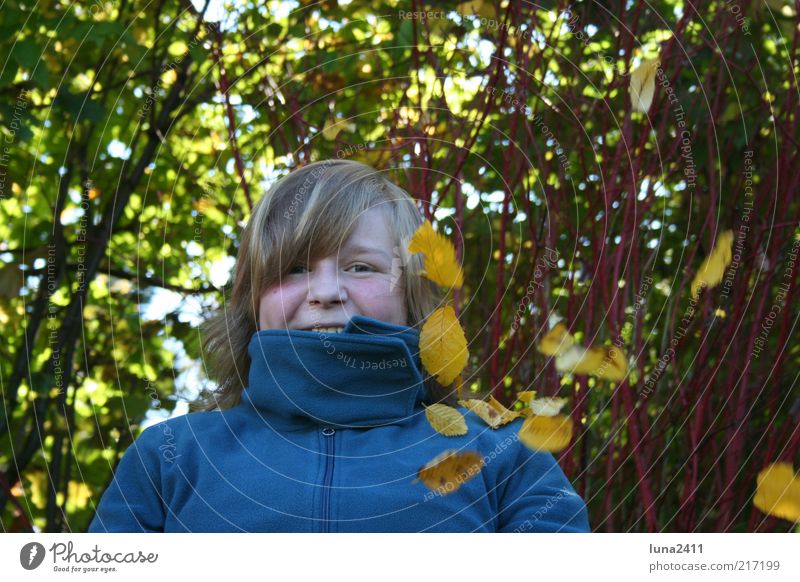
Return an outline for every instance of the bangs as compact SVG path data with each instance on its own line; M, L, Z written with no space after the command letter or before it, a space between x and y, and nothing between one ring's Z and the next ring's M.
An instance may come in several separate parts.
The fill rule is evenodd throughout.
M265 266L266 286L279 280L298 264L307 265L318 259L338 253L355 228L360 215L374 207L381 208L395 241L397 237L394 227L392 204L370 168L353 167L348 171L333 171L336 161L311 164L289 175L287 179L295 178L274 193L275 197L265 230L270 242Z

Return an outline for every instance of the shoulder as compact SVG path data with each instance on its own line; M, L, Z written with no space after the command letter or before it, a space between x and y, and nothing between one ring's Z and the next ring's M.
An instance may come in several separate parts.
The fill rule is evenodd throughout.
M164 456L169 457L169 450L177 448L182 442L213 441L223 431L230 433L232 426L238 426L237 413L232 409L225 411L213 411L193 412L163 420L145 428L132 445L144 453L156 450Z

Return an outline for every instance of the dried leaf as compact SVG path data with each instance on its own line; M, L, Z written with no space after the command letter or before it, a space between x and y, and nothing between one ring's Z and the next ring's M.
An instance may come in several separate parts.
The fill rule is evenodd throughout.
M529 406L531 401L536 398L536 390L530 390L528 391L519 391L517 394L517 401L522 402L525 406Z
M459 400L459 404L465 407L478 416L488 425L494 429L507 423L520 415L517 412L509 410L504 407L493 398L489 402L477 399Z
M444 287L451 288L460 288L463 284L463 276L460 265L457 260L454 247L445 236L433 230L432 224L426 220L415 232L408 246L408 251L413 254L422 252L424 256L424 270L422 274L427 278Z
M466 366L468 359L467 341L462 328L456 317L453 309L449 305L434 311L426 320L420 332L420 358L426 370L441 384L446 386L452 383L461 373Z
M572 347L575 343L572 335L568 333L567 328L564 323L556 323L541 340L538 346L538 351L549 356L556 356Z
M488 401L489 406L493 408L497 412L501 415L501 420L500 424L501 426L519 417L519 413L515 411L508 409L492 396L491 395Z
M691 293L693 298L699 298L701 288L711 289L721 282L724 276L725 271L731 262L732 258L732 253L733 233L730 229L720 234L713 250L705 259L701 265L691 285Z
M534 415L541 416L556 416L567 402L567 398L548 397L544 397L532 401L530 404L530 408Z
M754 507L767 514L794 522L800 522L800 479L794 472L793 465L783 462L772 464L759 473L757 479L757 489L753 501Z
M617 347L592 347L586 348L579 346L573 346L556 358L556 369L561 372L575 374L589 374L599 378L618 382L623 380L627 373L627 362L624 353Z
M573 423L570 417L562 415L555 416L533 416L525 420L519 432L520 440L528 447L535 450L553 452L561 451L569 445L572 437Z
M475 451L459 452L453 448L438 455L418 471L418 480L422 481L429 489L435 490L444 495L454 492L464 483L479 474L484 465L483 455Z
M442 404L437 403L426 407L425 415L429 423L437 432L446 436L458 436L466 434L468 430L466 422L462 414L455 408Z
M652 104L655 90L655 79L659 63L659 59L646 59L631 73L629 91L631 98L633 109L647 114Z

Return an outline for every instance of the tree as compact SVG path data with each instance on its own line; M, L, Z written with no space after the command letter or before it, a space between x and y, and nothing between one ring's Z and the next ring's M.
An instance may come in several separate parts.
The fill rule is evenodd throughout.
M750 504L757 473L770 462L796 458L799 441L794 390L798 220L797 75L798 16L790 3L617 2L612 9L600 3L468 2L435 9L407 2L288 5L245 2L226 6L220 21L207 3L89 2L68 4L45 0L34 9L23 1L4 4L0 50L0 241L0 321L5 331L0 362L0 504L4 530L83 531L120 456L147 420L175 411L184 382L176 380L176 367L202 369L197 321L188 311L207 312L222 305L224 276L251 208L276 177L312 160L347 156L386 170L418 199L425 215L454 240L466 283L455 295L455 308L471 342L466 384L475 396L491 393L509 406L521 389L569 396L577 435L558 460L589 504L593 528L611 531L785 531L787 522L766 517ZM630 375L617 384L584 375L560 375L551 358L536 351L552 313L560 314L578 341L622 347L629 358ZM721 282L692 299L690 282L724 230L734 231L732 257ZM643 108L629 93L632 73L655 58L653 102ZM159 319L147 319L147 306L162 302L168 290L181 299Z

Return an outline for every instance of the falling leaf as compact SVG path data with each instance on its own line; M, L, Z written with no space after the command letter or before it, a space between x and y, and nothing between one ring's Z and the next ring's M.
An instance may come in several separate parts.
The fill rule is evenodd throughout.
M795 473L792 465L784 462L772 464L760 472L757 477L757 489L753 501L754 506L764 513L795 522L800 522L800 479Z
M506 409L498 402L492 398L496 405L489 402L477 399L459 400L459 404L470 410L478 416L492 428L495 429L509 422L520 415L517 412Z
M517 400L527 406L529 406L531 401L536 398L536 391L532 390L527 391L521 391L517 393Z
M422 274L427 278L444 287L451 288L460 288L463 284L463 276L460 265L457 260L454 247L446 237L434 231L431 223L426 220L416 231L409 242L408 251L413 254L418 253L423 253L424 259L424 270Z
M647 59L642 62L638 68L631 73L629 91L631 98L633 109L644 113L648 112L653 101L655 89L655 80L657 69L660 63L658 59Z
M713 288L722 281L725 272L732 259L732 253L733 233L730 229L723 232L718 236L716 244L713 250L705 259L701 265L691 285L691 294L694 299L698 299L702 287L709 289Z
M446 405L437 403L426 407L425 415L429 423L437 432L446 436L458 436L466 434L468 430L466 422L462 414L454 408Z
M556 416L567 402L567 398L548 397L544 397L531 401L530 408L533 413L538 416L547 416L549 417Z
M563 415L554 416L532 416L525 420L519 432L520 440L528 447L535 450L553 452L561 451L569 445L572 437L573 423L571 418Z
M556 369L561 372L579 375L588 374L603 379L619 382L623 380L627 374L627 363L624 353L619 348L611 347L592 347L586 348L579 346L574 346L556 357Z
M452 383L461 373L466 366L468 359L467 341L462 328L455 315L453 308L448 306L438 309L429 315L422 327L419 340L421 360L426 370L441 384L446 386Z
M479 474L484 465L483 455L475 451L460 452L454 449L449 449L438 455L419 470L417 474L418 480L423 482L430 489L435 490L444 495L454 492L464 483Z
M516 412L507 408L501 403L492 396L491 395L488 401L489 406L493 408L497 412L501 415L501 425L505 424L518 417L520 415Z
M567 328L563 323L558 323L553 326L541 340L538 346L538 351L546 355L552 356L556 356L574 346L574 340L572 335L568 333Z

